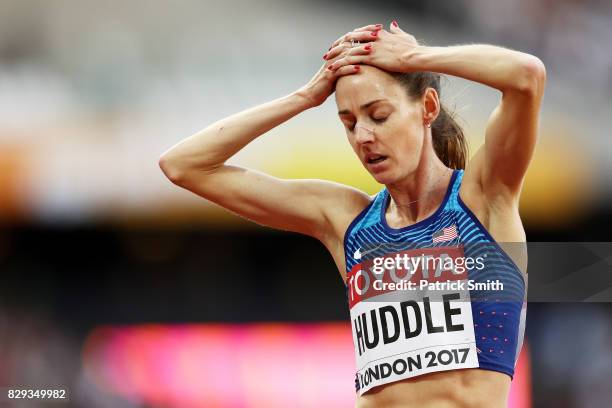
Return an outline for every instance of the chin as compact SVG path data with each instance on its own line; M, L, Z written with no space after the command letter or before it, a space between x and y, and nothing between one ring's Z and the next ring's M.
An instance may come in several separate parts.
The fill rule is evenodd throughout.
M386 185L389 184L393 183L396 179L391 173L387 171L387 172L374 173L374 174L370 173L377 183Z
M383 168L379 168L378 171L374 171L368 166L364 164L364 167L369 174L373 177L376 182L380 184L387 185L392 184L398 181L402 178L403 169L394 163L389 161Z

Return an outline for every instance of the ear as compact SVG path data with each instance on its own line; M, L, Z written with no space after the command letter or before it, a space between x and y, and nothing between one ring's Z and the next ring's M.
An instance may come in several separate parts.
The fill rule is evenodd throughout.
M440 103L438 94L434 88L428 87L423 96L422 102L423 104L423 122L432 122L438 117L440 110Z

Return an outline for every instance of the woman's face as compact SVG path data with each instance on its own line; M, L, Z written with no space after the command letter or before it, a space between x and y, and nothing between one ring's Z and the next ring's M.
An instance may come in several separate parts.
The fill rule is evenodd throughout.
M362 65L360 73L340 77L337 82L335 94L340 119L345 127L350 144L365 168L380 184L390 184L403 179L417 169L422 153L424 133L422 102L410 100L405 90L391 75L375 67Z

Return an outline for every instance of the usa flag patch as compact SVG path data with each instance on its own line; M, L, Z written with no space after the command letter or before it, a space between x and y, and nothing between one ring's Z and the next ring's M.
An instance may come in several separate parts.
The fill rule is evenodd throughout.
M444 228L443 229L436 232L432 235L432 239L434 243L448 241L458 237L456 225L454 223L452 226Z

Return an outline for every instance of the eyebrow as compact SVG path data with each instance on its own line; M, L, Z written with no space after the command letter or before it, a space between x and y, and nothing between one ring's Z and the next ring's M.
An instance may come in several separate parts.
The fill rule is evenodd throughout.
M383 98L384 99L377 99L369 102L360 106L361 111L362 110L365 109L374 104L378 102L384 101L388 101L387 100ZM352 113L349 110L345 109L338 111L339 116L340 115Z

